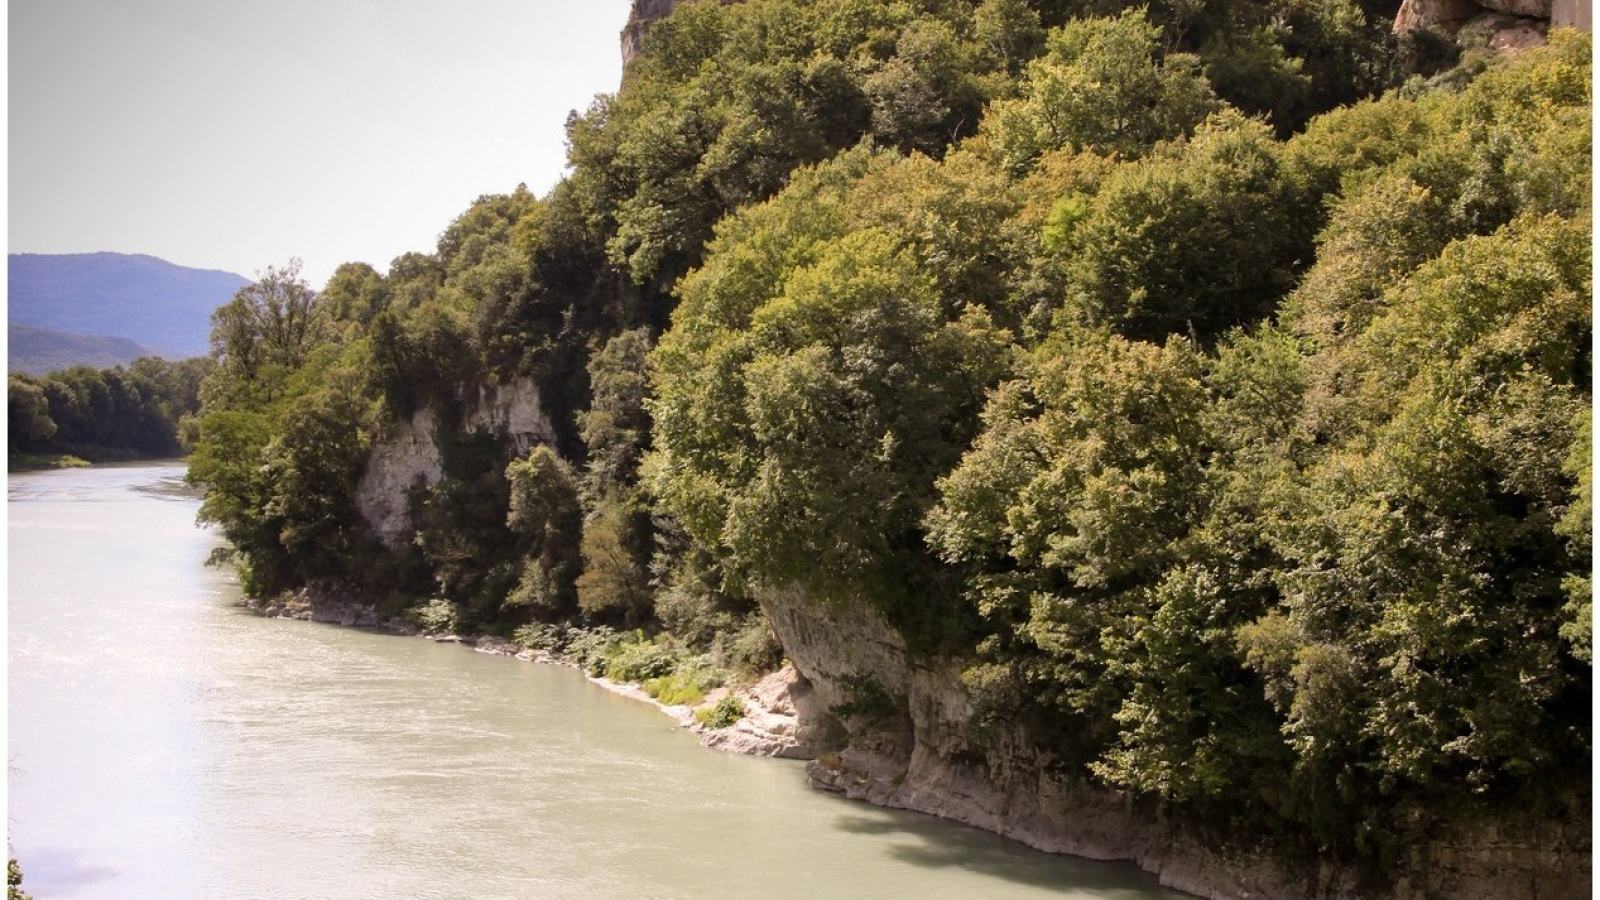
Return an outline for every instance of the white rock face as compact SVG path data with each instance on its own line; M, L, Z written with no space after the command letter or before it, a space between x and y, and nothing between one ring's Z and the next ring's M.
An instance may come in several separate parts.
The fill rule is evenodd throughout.
M895 707L874 717L845 716L849 737L836 736L807 768L814 786L880 805L934 814L1005 835L1039 849L1105 860L1130 860L1158 876L1162 884L1208 898L1273 898L1277 900L1439 900L1520 900L1532 896L1578 900L1589 896L1589 835L1556 833L1464 834L1445 836L1431 858L1406 861L1396 885L1376 895L1368 894L1357 873L1331 866L1287 868L1262 850L1223 852L1147 803L1063 775L1019 728L972 731L974 708L956 665L912 660L901 637L885 619L861 602L839 607L814 601L799 589L760 590L757 598L800 678L810 686L810 702L795 705L795 730L819 735L841 727L839 705L860 699L860 684L869 680Z
M1398 34L1422 28L1436 29L1453 38L1460 40L1473 29L1490 33L1517 31L1517 36L1508 36L1496 50L1513 50L1542 45L1545 33L1554 19L1556 24L1576 24L1574 6L1570 3L1559 4L1554 0L1403 0L1392 28ZM1587 30L1587 20L1580 26Z
M738 692L746 710L745 716L729 728L704 731L701 738L703 745L729 753L797 759L812 759L829 747L838 735L828 731L825 707L821 707L811 686L792 666L785 666L749 688Z
M1547 20L1552 19L1553 7L1553 0L1478 0L1479 4L1489 10L1520 17Z
M409 421L394 424L388 433L373 444L356 496L358 510L383 543L392 549L402 547L412 539L413 529L409 508L409 493L417 484L436 484L443 476L442 459L436 440L438 413L431 405L418 410ZM461 427L465 431L504 431L515 455L520 456L538 444L553 445L556 433L540 405L538 387L532 379L523 378L509 384L480 386L474 397L462 398L465 410Z
M1394 33L1399 34L1422 28L1432 28L1437 29L1452 37L1466 24L1483 13L1483 7L1473 0L1403 0L1393 26Z

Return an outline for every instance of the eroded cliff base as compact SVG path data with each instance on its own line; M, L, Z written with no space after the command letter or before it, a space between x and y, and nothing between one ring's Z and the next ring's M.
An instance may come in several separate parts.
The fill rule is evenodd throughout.
M956 672L911 664L900 636L880 617L861 607L828 610L793 590L768 592L761 600L792 662L737 692L746 715L729 728L712 729L696 724L692 708L660 705L632 685L589 679L607 689L655 704L712 749L737 754L806 760L811 785L855 800L934 815L1000 834L1042 851L1106 861L1132 861L1173 889L1217 900L1578 900L1591 897L1591 837L1587 828L1533 822L1441 837L1381 880L1335 864L1291 863L1241 836L1198 835L1158 805L1064 777L1021 734L993 735L980 748L966 726L973 708ZM478 651L556 665L566 662L498 638L427 634L403 617L385 616L377 603L352 600L326 585L250 605L259 613L460 643ZM866 727L847 728L839 711L856 701L864 681L886 686L897 702L894 710L878 710Z
M1045 851L1105 860L1129 860L1157 876L1162 885L1209 898L1273 898L1277 900L1532 900L1580 900L1591 896L1591 839L1587 825L1526 822L1440 835L1381 877L1331 862L1296 862L1241 835L1201 834L1159 805L1067 777L1018 731L975 738L970 726L974 707L955 669L913 663L902 639L884 619L860 604L841 609L818 603L796 589L765 591L761 604L811 696L826 699L819 712L833 729L840 725L833 713L851 702L861 683L870 683L896 702L850 730L842 742L807 767L813 786L874 804L932 814L992 831Z

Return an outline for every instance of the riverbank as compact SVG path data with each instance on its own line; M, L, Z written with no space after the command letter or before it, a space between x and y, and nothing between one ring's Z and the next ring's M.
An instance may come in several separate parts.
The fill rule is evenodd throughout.
M683 728L697 735L702 745L723 752L741 755L815 761L824 750L826 736L804 726L802 712L817 702L805 679L789 663L748 685L713 688L694 704L667 704L650 695L640 683L619 681L586 672L578 660L564 654L524 647L503 637L430 632L402 616L385 615L375 603L362 603L334 597L326 592L302 589L294 594L266 601L244 598L241 603L264 617L292 619L375 630L396 636L421 638L438 643L457 644L479 653L575 669L589 682L607 691L653 706ZM727 725L707 724L707 720L730 695L738 700L743 712Z
M806 759L810 786L881 807L907 810L966 824L1051 854L1101 861L1129 861L1157 878L1162 887L1205 898L1277 898L1281 900L1437 900L1441 898L1548 898L1574 900L1589 896L1589 851L1584 837L1530 823L1524 828L1461 831L1409 856L1391 877L1373 880L1370 873L1323 861L1292 865L1263 845L1208 837L1166 814L1110 790L1053 776L1022 746L1011 746L1011 757L979 759L961 755L961 722L946 715L961 704L958 689L934 672L918 672L916 710L938 722L938 728L844 739L824 692L789 663L750 686L714 692L694 706L663 704L638 685L590 675L576 659L523 647L504 638L431 633L400 617L383 617L375 606L302 590L294 596L270 603L245 603L263 615L316 621L458 644L477 652L578 669L592 685L652 705L698 737L702 745L731 754ZM695 714L732 693L744 704L744 715L725 728L707 728ZM790 652L815 655L801 642ZM860 644L866 631L847 629Z
M86 468L92 465L89 461L71 454L7 453L7 473L79 468Z
M214 531L194 528L198 494L180 487L183 468L170 465L98 467L14 476L10 492L11 843L34 896L96 900L147 897L465 897L511 900L528 896L620 900L666 896L734 900L751 891L739 861L801 859L806 878L762 880L766 900L907 894L925 900L1004 896L1011 900L1178 900L1129 865L1105 866L1044 854L956 824L839 801L806 787L804 765L709 752L659 711L594 687L556 665L518 665L457 644L400 640L374 629L273 622L237 606L240 592L230 572L203 564L220 542Z

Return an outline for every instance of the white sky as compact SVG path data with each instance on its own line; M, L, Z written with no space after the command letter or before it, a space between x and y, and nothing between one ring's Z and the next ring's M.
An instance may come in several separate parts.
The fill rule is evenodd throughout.
M432 252L438 235L481 194L510 192L520 181L541 196L560 179L565 163L563 123L569 110L586 108L595 94L615 91L621 75L619 39L630 0L12 0L8 13L9 252L52 253L104 251L151 254L181 265L231 271L249 277L300 256L303 276L319 288L340 262L366 261L382 271L404 251Z

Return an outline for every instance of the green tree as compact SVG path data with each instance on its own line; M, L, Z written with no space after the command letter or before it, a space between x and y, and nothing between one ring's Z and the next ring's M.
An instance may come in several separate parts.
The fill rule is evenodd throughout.
M647 329L633 329L611 338L591 359L588 366L591 399L589 408L579 415L579 428L587 453L585 492L592 501L609 492L626 490L636 484L639 457L648 447L651 425L647 404L650 394L650 367L648 355L653 343Z
M1295 205L1296 194L1283 173L1277 147L1265 126L1226 112L1208 121L1188 141L1166 146L1144 160L1117 168L1087 205L1080 221L1064 228L1061 243L1068 283L1065 314L1067 322L1109 327L1132 338L1160 341L1169 333L1190 333L1209 343L1228 328L1265 317L1293 284L1300 265L1309 256L1311 240Z
M230 302L218 308L212 315L211 349L219 371L208 387L214 393L213 406L270 402L282 393L284 380L303 362L308 352L323 339L322 329L327 319L314 291L299 275L299 260L295 259L282 269L269 267L259 280L239 290Z
M1075 20L1049 33L1047 54L1030 63L1020 97L993 104L984 125L996 147L999 159L1011 171L1022 172L1045 151L1061 148L1086 149L1126 158L1141 156L1158 142L1186 135L1218 106L1194 56L1180 54L1160 55L1159 30L1141 10L1127 10L1118 18Z
M686 320L682 336L665 336L656 356L659 375L657 421L671 424L657 432L659 491L668 505L708 546L728 549L738 566L762 585L798 584L837 603L869 598L895 613L907 613L917 574L930 564L917 536L923 513L932 500L934 478L952 463L973 427L983 392L1003 372L1006 337L978 309L948 316L912 259L884 232L866 228L818 248L814 263L792 269L765 302L748 312L746 330L717 332L712 344L695 347L697 329ZM695 294L715 294L717 278L733 274L712 262ZM710 411L698 397L741 398ZM738 416L730 422L704 418L725 411ZM737 260L739 244L727 248Z
M571 612L576 606L575 582L580 571L579 544L583 529L576 477L568 465L542 444L508 466L505 475L510 488L506 523L524 559L517 585L505 602L508 607L524 608L533 616L548 621Z
M1330 446L1271 492L1265 535L1284 563L1274 576L1284 604L1239 636L1285 717L1284 735L1295 752L1299 803L1346 840L1388 825L1374 821L1371 802L1443 804L1456 784L1483 798L1560 793L1551 780L1567 754L1587 752L1582 728L1559 712L1586 690L1588 664L1560 634L1571 598L1561 585L1588 561L1581 548L1575 554L1557 528L1575 496L1574 467L1565 461L1590 406L1584 356L1590 330L1588 224L1528 216L1489 236L1459 240L1387 293L1379 315L1346 345L1312 360L1312 367L1335 365L1342 374L1308 397L1307 416ZM1332 803L1330 796L1370 798L1365 805Z
M21 890L23 879L23 874L17 860L11 858L8 862L8 900L33 900L30 895Z
M8 448L11 452L43 450L57 430L56 424L50 417L49 401L42 387L29 376L13 373L8 376Z
M355 492L375 427L375 406L368 396L363 376L355 369L340 368L326 374L319 389L301 395L289 403L278 422L275 438L261 450L262 467L274 493L268 513L281 521L276 541L294 562L297 581L345 576L351 559L370 557L370 537L356 508Z
M957 467L938 482L940 502L928 515L929 542L944 560L964 572L968 599L997 631L995 664L1022 663L1033 693L1048 713L1034 724L1075 734L1058 750L1085 760L1103 752L1117 732L1113 718L1131 687L1120 675L1128 661L1118 650L1159 610L1154 593L1168 571L1185 559L1184 541L1205 508L1203 413L1207 403L1199 357L1179 339L1159 346L1092 332L1044 345L1030 357L1021 378L994 392L984 413L985 429Z
M992 66L1013 75L1019 74L1026 63L1042 52L1045 41L1045 30L1041 27L1039 13L1025 0L984 0L974 12L974 25L975 35L980 51L988 56Z

